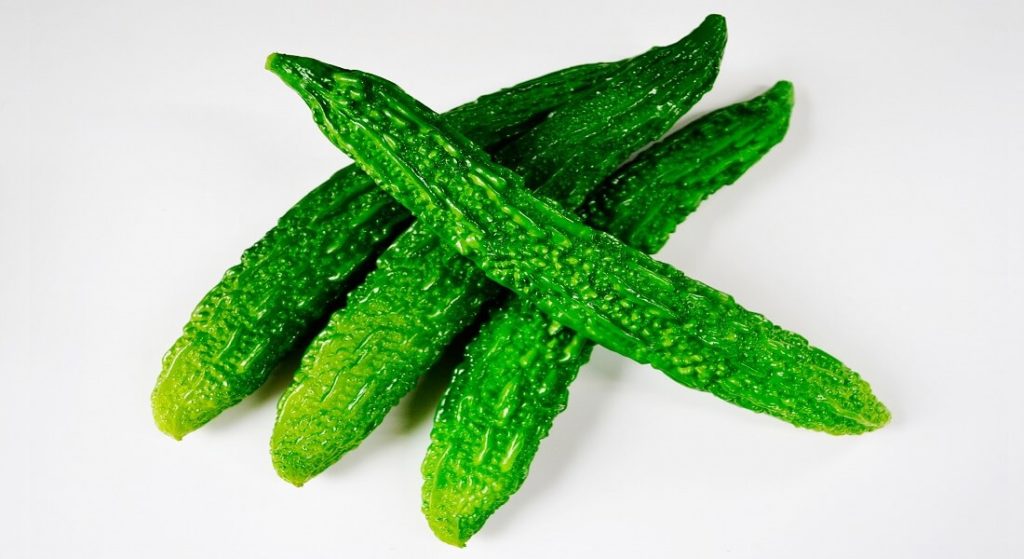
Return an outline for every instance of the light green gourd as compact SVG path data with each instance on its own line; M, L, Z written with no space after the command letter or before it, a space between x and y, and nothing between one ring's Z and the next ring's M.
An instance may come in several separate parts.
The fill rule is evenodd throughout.
M390 240L408 225L411 216L354 164L339 171L296 204L262 239L243 253L241 259L197 305L181 335L164 357L162 370L152 394L152 409L158 428L178 439L197 429L259 388L286 354L294 350L350 287L352 276L385 248ZM619 63L585 65L561 70L482 97L445 114L446 121L482 145L495 147L524 132L554 109L621 67Z

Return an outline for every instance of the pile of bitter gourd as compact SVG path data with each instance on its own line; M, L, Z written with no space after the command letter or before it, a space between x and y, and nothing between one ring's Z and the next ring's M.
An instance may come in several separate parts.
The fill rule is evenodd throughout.
M158 427L175 438L185 436L259 388L277 365L328 320L306 349L294 379L280 400L270 448L274 465L282 478L300 486L357 446L466 329L478 328L438 408L423 468L423 511L439 539L462 546L522 484L540 442L567 403L568 387L596 343L657 369L682 384L799 426L835 434L857 434L884 426L890 414L856 373L800 337L739 306L731 297L647 256L662 247L675 227L707 197L738 178L785 136L793 101L792 85L782 81L756 98L712 112L654 144L713 86L726 40L725 20L713 15L678 42L622 61L570 67L489 95L439 116L383 78L289 55L271 54L266 66L300 94L326 137L354 160L294 206L201 301L166 358L151 401Z

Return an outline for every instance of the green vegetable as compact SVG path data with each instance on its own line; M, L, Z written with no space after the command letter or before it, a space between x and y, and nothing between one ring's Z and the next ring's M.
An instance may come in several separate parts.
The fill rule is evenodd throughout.
M457 368L436 416L424 464L423 509L430 526L441 540L461 547L525 481L531 461L555 418L567 405L569 385L590 355L593 343L540 313L527 299L514 296L496 311L468 347L466 361ZM792 85L781 81L762 96L714 112L698 120L643 153L596 191L596 199L590 205L590 223L647 252L657 252L677 225L709 195L737 179L785 135L792 106Z
M304 98L325 135L358 164L443 241L473 261L489 278L527 298L554 320L623 355L658 368L677 381L755 411L767 413L803 427L839 434L864 432L885 425L890 415L858 375L802 338L739 306L731 297L701 283L588 226L547 199L535 197L524 189L522 177L493 162L480 148L446 125L431 111L390 82L370 74L337 68L306 58L272 54L267 65Z
M496 294L495 287L472 264L440 243L428 230L416 224L381 256L378 266L350 296L347 306L336 314L307 351L294 382L280 400L271 448L275 468L284 479L299 485L327 468L359 443L382 421L385 415L441 355L453 338L474 319L485 301ZM539 185L537 193L561 202L568 210L578 207L588 194L637 150L664 134L711 86L716 77L726 33L719 19L711 18L685 39L671 46L651 50L561 108L545 121L497 153L497 159L527 177L531 184Z
M408 222L411 215L354 165L341 170L295 205L266 236L242 254L241 263L228 270L221 281L199 302L181 336L165 356L162 371L152 395L153 415L160 429L179 440L260 387L283 356L298 344L346 291L353 273L377 254ZM568 99L619 69L623 63L583 65L556 72L480 98L446 113L446 121L483 145L496 146L523 132Z

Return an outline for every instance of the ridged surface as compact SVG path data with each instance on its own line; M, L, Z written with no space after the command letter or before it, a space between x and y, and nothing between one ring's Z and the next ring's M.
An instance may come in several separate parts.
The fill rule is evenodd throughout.
M281 358L341 294L347 278L363 261L374 256L383 242L392 237L409 218L407 211L385 194L354 165L338 173L299 202L264 238L242 254L241 263L228 270L220 282L205 296L193 312L183 334L164 357L163 368L152 396L154 417L160 429L178 439L197 428L260 387Z
M444 242L472 260L491 279L525 297L558 322L623 355L658 368L677 381L755 411L767 413L803 427L835 433L859 433L879 427L889 420L888 410L873 396L867 383L833 357L809 345L806 340L739 306L732 298L588 226L553 203L525 191L522 178L496 163L466 138L444 126L435 114L390 82L373 75L331 67L309 59L274 54L267 64L304 97L322 131ZM725 27L720 18L709 18L702 30L709 41Z
M438 242L432 233L415 226L401 236L378 260L378 266L349 297L345 308L333 314L328 324L307 349L295 378L278 403L278 416L271 439L271 458L280 477L299 486L337 461L344 453L358 445L382 420L391 408L414 387L422 371L436 360L441 349L471 321L485 300L494 294L495 286L470 265L448 266L448 258L438 258Z
M592 342L546 317L525 299L514 296L488 319L467 349L465 362L457 368L437 413L423 467L423 511L431 527L442 540L462 546L524 482L534 456L557 415L566 408L569 385L592 352ZM644 152L597 190L591 207L601 208L598 219L591 215L591 224L599 220L602 227L636 247L652 253L661 247L679 222L696 209L700 202L723 186L731 184L785 136L792 104L792 85L782 81L760 97L708 114Z
M589 358L594 345L573 331L558 324L521 298L515 297L493 314L467 349L465 362L457 368L435 417L430 445L423 463L423 512L432 530L444 542L461 547L483 526L487 519L521 487L542 439L547 436L555 417L566 408L570 385L579 369Z
M333 463L368 435L415 382L441 355L452 339L476 317L485 300L494 293L494 286L472 264L441 243L426 230L414 225L382 256L380 268L371 273L342 310L338 311L307 351L294 382L281 398L270 450L279 475L291 482L300 485ZM724 32L718 41L685 39L671 46L654 49L634 59L603 82L562 106L549 118L499 151L498 160L533 180L539 194L561 202L565 208L574 209L632 153L665 133L713 84L724 45Z
M586 220L591 226L611 234L628 245L652 255L663 247L676 227L709 196L725 185L732 184L785 136L793 103L792 83L780 82L759 97L712 112L646 150L635 159L629 167L611 178L608 186L599 189L587 204Z
M261 386L278 363L343 294L349 276L382 248L411 218L408 211L383 192L355 165L341 170L295 205L267 235L244 253L240 262L199 302L181 336L164 357L163 367L152 396L153 414L160 429L178 439L196 429ZM578 91L598 82L620 66L616 63L586 65L559 71L480 98L446 114L446 121L483 145L495 145L519 134Z

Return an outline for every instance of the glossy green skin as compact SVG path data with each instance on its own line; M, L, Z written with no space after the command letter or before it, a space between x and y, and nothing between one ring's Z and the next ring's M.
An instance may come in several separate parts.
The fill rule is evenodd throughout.
M457 369L438 409L423 467L423 511L432 529L444 541L461 547L523 483L541 441L548 433L556 416L567 407L569 385L592 352L593 343L538 311L528 300L514 296L487 321L466 350L466 361ZM782 81L760 97L709 114L647 150L613 176L588 205L589 223L646 252L657 252L678 224L694 211L705 198L724 186L734 182L785 136L792 105L792 85Z
M415 224L381 256L379 268L371 273L308 348L295 379L281 399L271 443L272 460L281 478L299 486L324 470L368 436L428 368L436 362L456 335L474 320L485 301L494 296L497 288L469 262L438 241L428 230ZM561 107L552 116L499 151L496 159L539 185L536 193L561 202L566 209L578 208L597 185L639 149L660 137L710 88L716 75L724 44L724 31L717 41L683 39L672 46L654 49L629 62L621 71Z
M475 263L491 279L525 297L552 318L612 350L643 363L649 363L681 383L755 411L771 414L799 426L834 433L860 433L885 425L890 414L856 373L802 338L739 306L732 298L592 228L548 200L530 195L519 176L492 161L479 147L446 126L431 111L390 82L371 74L344 70L300 57L272 54L267 65L304 97L322 131L436 235Z
M260 387L277 364L326 314L328 309L345 293L351 274L379 252L412 219L408 211L380 189L355 165L342 169L295 205L266 236L242 254L241 263L228 270L222 280L199 302L181 336L164 357L163 368L152 395L153 414L159 429L178 439L195 430ZM446 122L483 145L498 145L526 130L572 96L598 82L621 67L622 63L584 65L562 70L483 97L446 113Z

